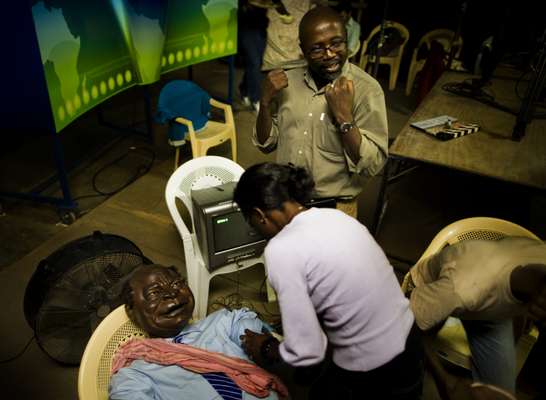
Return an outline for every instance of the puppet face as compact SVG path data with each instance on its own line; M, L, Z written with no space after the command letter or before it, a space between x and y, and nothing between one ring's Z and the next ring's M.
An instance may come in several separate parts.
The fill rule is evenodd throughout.
M190 320L194 309L194 297L188 285L175 269L158 266L150 266L139 271L131 278L131 285L133 293L133 306L127 310L130 318L144 330L154 337L172 337L179 333Z

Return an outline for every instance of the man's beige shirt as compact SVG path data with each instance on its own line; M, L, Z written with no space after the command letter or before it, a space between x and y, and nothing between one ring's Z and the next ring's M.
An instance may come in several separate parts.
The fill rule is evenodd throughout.
M325 96L324 88L318 89L307 68L297 68L286 71L288 78L288 87L282 90L272 103L273 126L269 137L263 145L258 144L254 129L254 144L266 152L277 149L277 163L288 163L307 168L315 180L317 197L342 196L354 197L361 192L364 184L362 179L377 174L382 168L387 158L388 146L388 129L384 93L378 82L356 65L346 62L341 75L354 82L353 118L363 137L359 151L360 159L355 166L344 149L340 132L329 109Z
M462 319L481 320L494 320L510 318L523 312L523 305L513 296L510 286L510 277L513 270L519 265L536 264L546 264L546 244L540 241L523 237L509 237L496 241L476 240L459 242L444 249L438 253L417 263L410 271L415 287L411 293L410 305L420 328L426 330L432 328L451 315Z

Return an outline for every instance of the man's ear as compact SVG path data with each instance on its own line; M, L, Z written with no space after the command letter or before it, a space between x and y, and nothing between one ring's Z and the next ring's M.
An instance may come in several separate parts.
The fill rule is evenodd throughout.
M260 222L261 223L265 223L265 220L267 217L264 211L257 207L254 207L251 212L252 213L257 216L257 218Z

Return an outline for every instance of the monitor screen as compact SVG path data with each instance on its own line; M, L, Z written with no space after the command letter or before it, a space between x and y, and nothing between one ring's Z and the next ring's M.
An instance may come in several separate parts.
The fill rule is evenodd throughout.
M262 240L264 238L248 224L240 211L233 211L228 213L216 216L212 218L214 241L214 252L216 253L235 248Z

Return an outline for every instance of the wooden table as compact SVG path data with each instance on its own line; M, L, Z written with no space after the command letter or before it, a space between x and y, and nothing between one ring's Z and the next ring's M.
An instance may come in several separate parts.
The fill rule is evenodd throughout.
M386 167L371 232L377 233L386 208L385 191L388 184L392 179L392 168L393 159L408 159L501 180L540 189L546 189L546 119L533 119L527 126L525 136L519 141L512 141L512 132L516 119L515 115L498 109L473 99L450 93L442 89L443 84L450 82L460 82L473 76L467 74L449 71L444 73L404 126L389 149L389 162ZM409 125L412 123L436 117L447 114L462 122L477 123L480 127L480 131L450 141L441 141ZM486 90L494 96L496 102L517 112L522 101L515 95L516 84L521 72L512 70L496 71L496 76ZM526 85L521 85L520 91L523 95Z
M525 135L521 141L512 141L512 131L516 119L514 115L479 102L473 99L459 96L448 92L442 89L443 84L449 82L461 82L470 75L453 72L445 72L402 129L389 149L391 155L433 164L541 189L546 189L546 119L534 119L528 124ZM433 137L410 126L412 122L433 118L442 115L449 115L461 121L477 123L481 127L479 132L444 142ZM516 111L520 108L520 102L515 93L517 74L509 70L500 72L500 76L495 78L488 90L494 94L496 102L509 107ZM524 84L520 91L524 92Z

